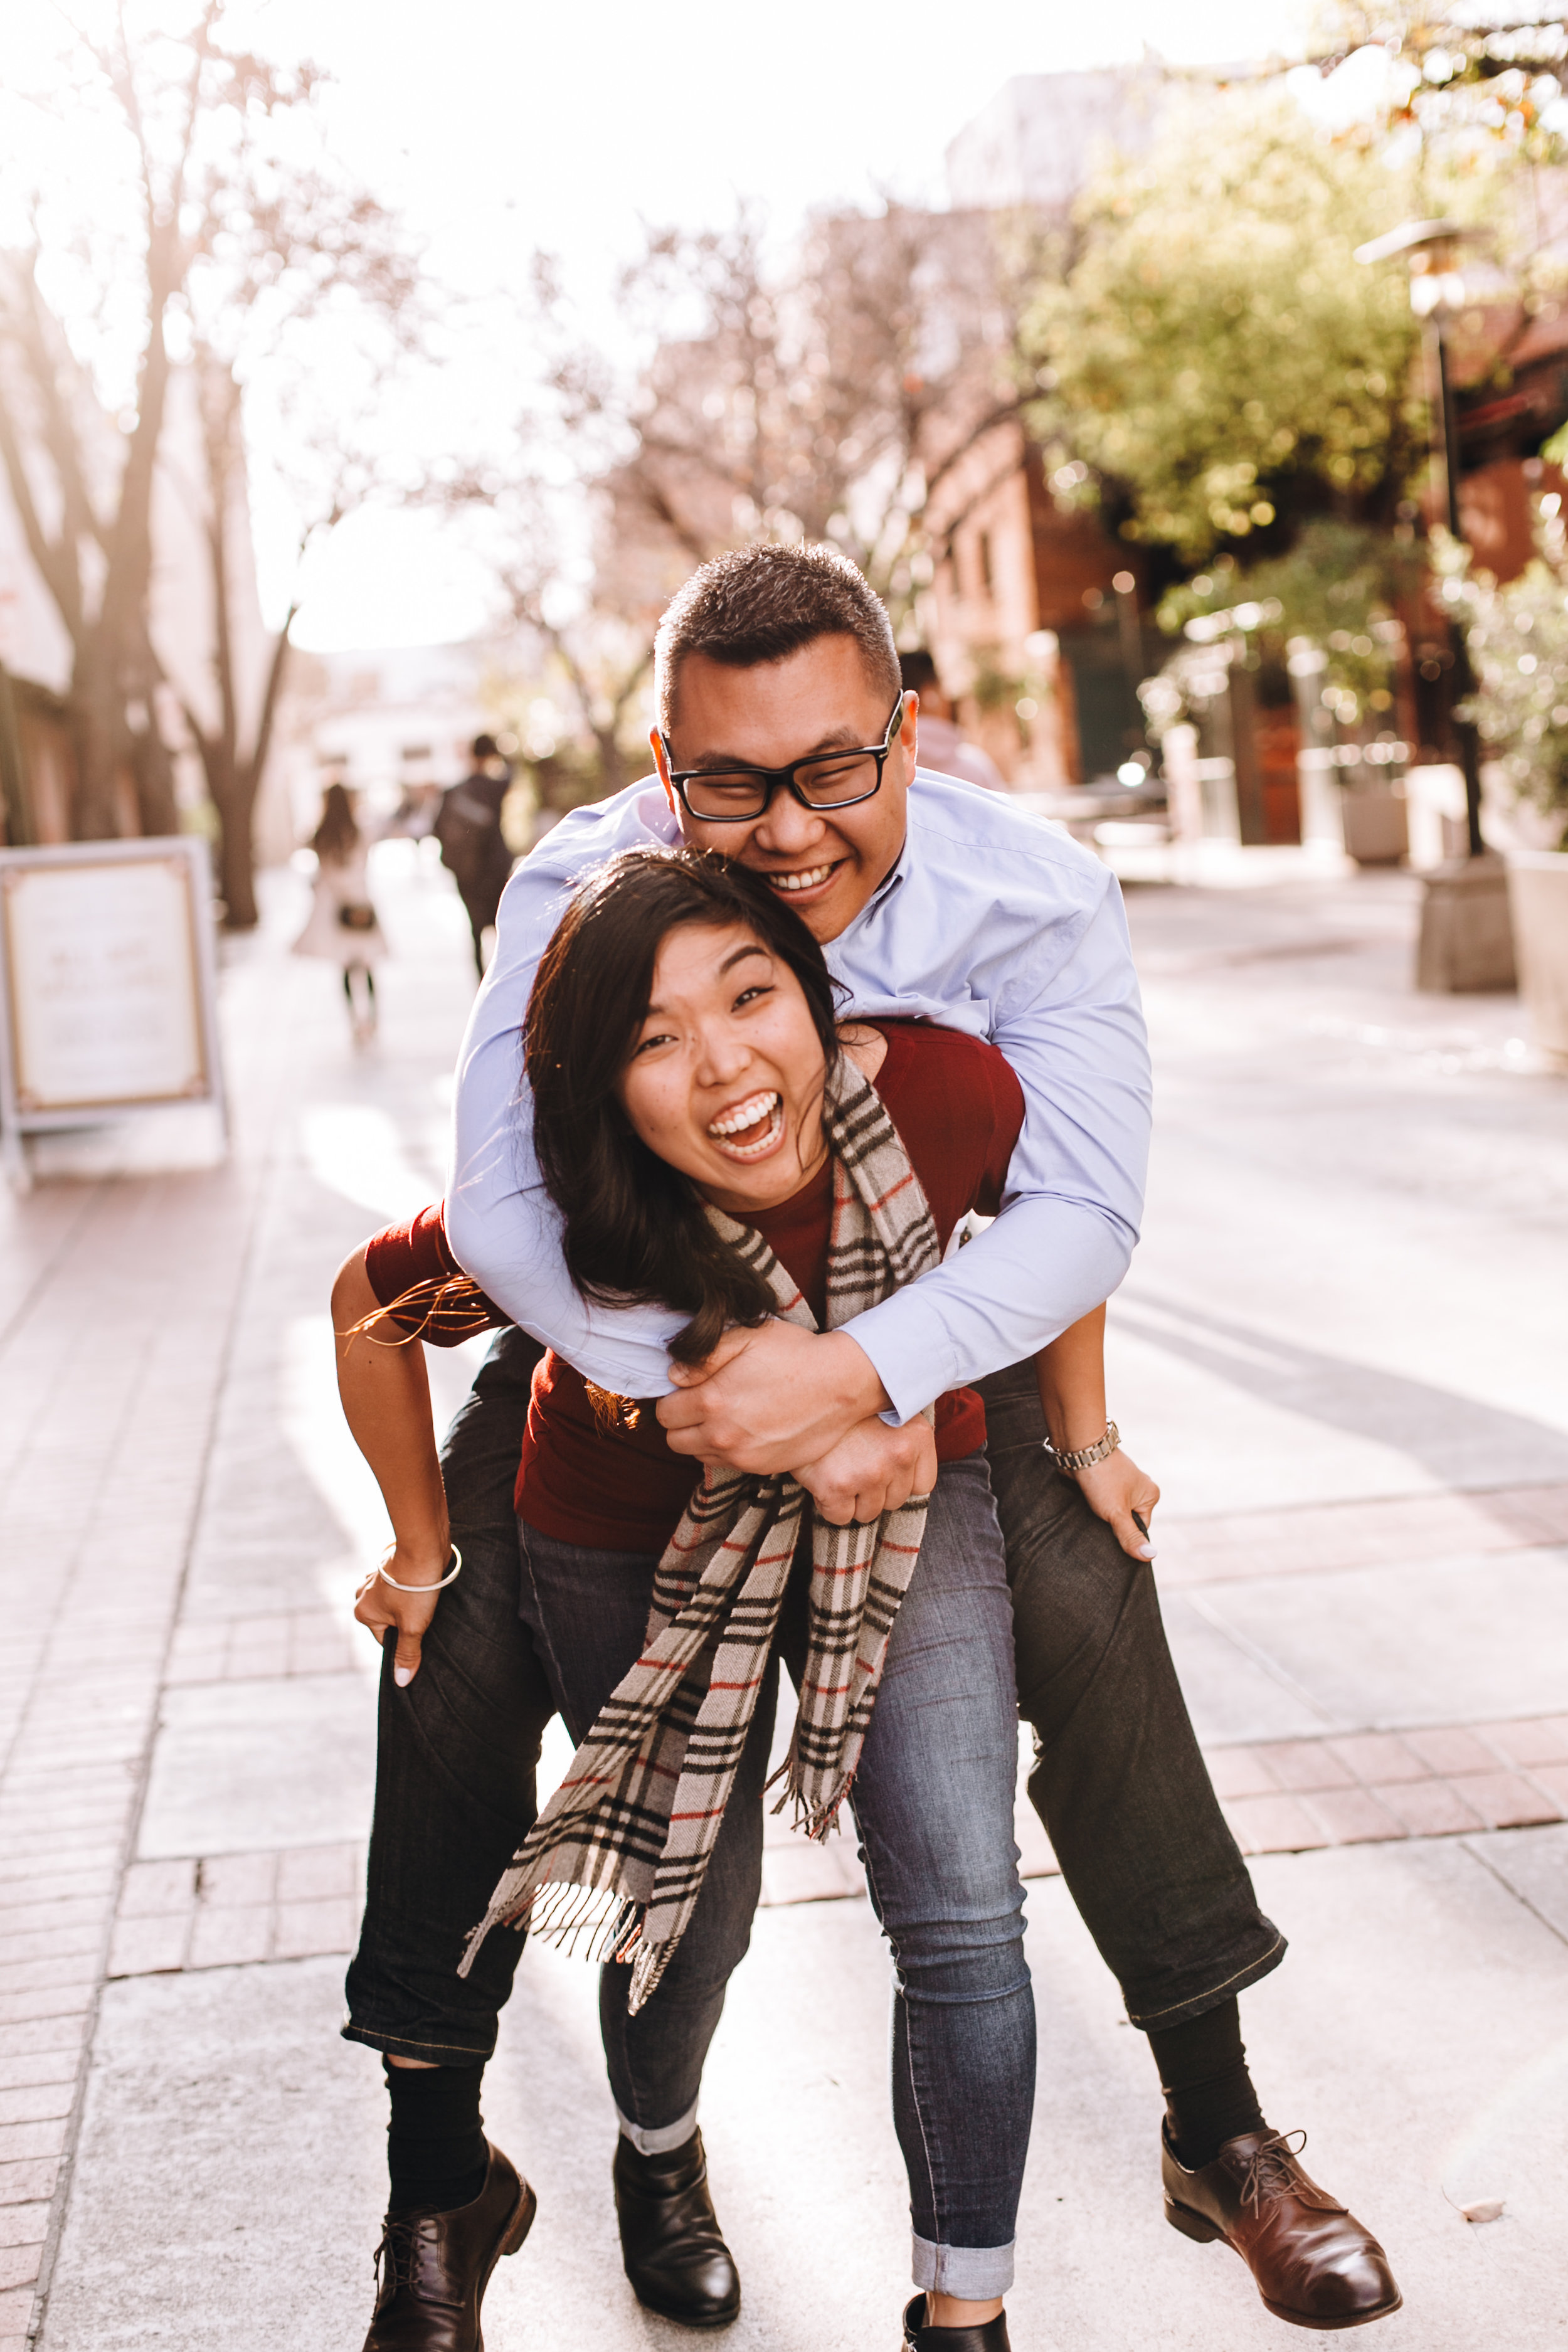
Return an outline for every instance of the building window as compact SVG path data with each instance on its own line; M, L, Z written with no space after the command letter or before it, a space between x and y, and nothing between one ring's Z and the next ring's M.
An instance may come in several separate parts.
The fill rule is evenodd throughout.
M978 549L980 577L984 593L988 598L994 596L994 589L992 543L990 531L983 530L978 535Z

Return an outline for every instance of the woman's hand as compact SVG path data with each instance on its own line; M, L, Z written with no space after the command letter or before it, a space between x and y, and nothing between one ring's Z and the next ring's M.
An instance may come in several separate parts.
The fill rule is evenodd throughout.
M887 1511L901 1507L912 1496L929 1494L937 1480L937 1458L931 1427L921 1415L901 1427L892 1428L876 1416L862 1421L820 1459L792 1474L811 1495L819 1515L835 1525L874 1521Z
M426 1553L415 1559L398 1546L383 1565L399 1586L429 1585L428 1593L395 1590L378 1570L372 1571L358 1589L353 1617L383 1644L389 1631L396 1636L394 1681L405 1688L418 1671L421 1663L423 1636L433 1618L439 1600L439 1586L451 1564L449 1547L437 1559Z
M1131 1516L1136 1511L1148 1528L1162 1490L1121 1448L1103 1461L1083 1471L1062 1474L1074 1477L1091 1510L1110 1525L1125 1552L1139 1560L1152 1561L1156 1552L1147 1535L1140 1531Z

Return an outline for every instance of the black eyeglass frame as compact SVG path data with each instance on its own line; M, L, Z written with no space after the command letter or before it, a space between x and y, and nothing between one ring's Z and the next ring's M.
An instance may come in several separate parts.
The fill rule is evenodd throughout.
M783 769L772 770L738 763L722 770L675 771L668 740L661 730L659 739L669 771L669 780L686 810L697 823L717 824L755 823L765 815L778 789L786 788L800 805L816 814L829 814L862 803L879 793L885 765L901 725L909 693L901 689L880 745L861 745L817 753ZM877 761L876 781L868 790L846 800L824 803L809 800L796 781L798 771L831 760L847 760L869 756ZM766 788L761 809L738 815L712 815L692 808L687 791L687 784L719 775L752 778Z

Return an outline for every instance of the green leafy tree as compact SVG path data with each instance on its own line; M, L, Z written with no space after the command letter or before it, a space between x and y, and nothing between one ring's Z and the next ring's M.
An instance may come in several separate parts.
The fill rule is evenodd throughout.
M1463 621L1477 688L1463 715L1474 720L1517 798L1534 804L1560 823L1562 845L1568 849L1568 552L1560 498L1553 494L1537 502L1537 554L1520 577L1500 586L1489 572L1470 570L1468 551L1451 541L1438 543L1441 595Z
M1079 212L1080 252L1063 280L1042 287L1024 325L1023 348L1044 395L1030 411L1058 499L1106 505L1127 538L1166 547L1189 563L1226 547L1249 552L1256 535L1328 509L1350 520L1389 520L1427 443L1424 405L1410 389L1416 336L1402 274L1357 267L1352 251L1408 210L1408 180L1362 139L1334 141L1319 131L1282 89L1221 92L1177 110L1146 158L1113 163L1091 187Z
M1408 530L1402 539L1325 517L1308 522L1289 552L1252 565L1244 573L1232 558L1222 555L1194 579L1167 592L1157 610L1159 624L1171 635L1184 634L1203 644L1220 635L1218 616L1242 611L1241 627L1264 662L1283 667L1292 640L1307 639L1324 655L1321 682L1342 723L1353 726L1365 712L1378 723L1393 706L1393 677L1405 640L1398 610L1419 589L1425 557Z

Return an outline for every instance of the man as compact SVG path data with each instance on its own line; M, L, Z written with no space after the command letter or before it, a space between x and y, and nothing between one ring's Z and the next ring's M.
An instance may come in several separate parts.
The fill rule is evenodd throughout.
M470 749L475 766L468 775L444 793L431 828L439 843L442 861L453 874L469 921L477 971L481 980L484 974L483 933L496 923L500 902L511 870L512 857L501 830L500 813L510 783L510 771L493 736L484 732L474 739Z
M460 1262L505 1312L608 1391L653 1397L675 1450L760 1473L791 1469L823 1499L897 1473L902 1425L945 1389L978 1381L987 1402L988 1451L1013 1586L1020 1706L1037 1739L1032 1790L1070 1889L1156 2058L1168 2105L1162 2157L1168 2218L1192 2238L1227 2240L1277 2315L1319 2329L1355 2325L1397 2307L1398 2293L1375 2240L1309 2180L1262 2117L1246 2067L1235 1997L1283 1957L1215 1801L1178 1687L1110 1430L1052 1429L1075 1475L1058 1475L1027 1360L1117 1286L1135 1240L1148 1128L1148 1057L1115 881L1075 845L995 797L916 769L917 703L903 692L887 616L859 574L829 549L752 547L704 567L670 604L658 640L657 779L566 819L514 877L460 1063L447 1234ZM708 1366L673 1379L666 1350L678 1317L587 1306L569 1283L521 1110L521 1025L534 968L571 882L618 848L682 836L752 866L802 913L859 1013L920 1015L991 1036L1018 1072L1028 1110L1001 1217L946 1265L839 1329L817 1335L780 1321L729 1337ZM532 1766L552 1701L518 1623L510 1494L533 1350L508 1333L449 1438L444 1468L463 1576L436 1601L447 1561L432 1556L406 1591L368 1584L361 1621L398 1636L383 1666L380 1769L364 1934L350 1976L350 2035L386 2053L393 2103L387 2276L366 2352L472 2352L484 2281L518 2221L516 2177L479 2132L479 2084L518 1948L491 1936L466 1981L453 1973L463 1942L532 1813ZM627 2273L645 2301L693 2325L713 2325L739 2295L694 2134L679 2150L621 2144L615 2169ZM940 2336L947 2352L993 2339L960 2329ZM1091 1481L1126 1549L1073 1478Z
M900 658L900 676L905 688L919 695L919 740L923 767L993 791L1006 791L1006 782L989 754L964 736L956 719L952 701L942 689L933 656L922 648L904 652Z

